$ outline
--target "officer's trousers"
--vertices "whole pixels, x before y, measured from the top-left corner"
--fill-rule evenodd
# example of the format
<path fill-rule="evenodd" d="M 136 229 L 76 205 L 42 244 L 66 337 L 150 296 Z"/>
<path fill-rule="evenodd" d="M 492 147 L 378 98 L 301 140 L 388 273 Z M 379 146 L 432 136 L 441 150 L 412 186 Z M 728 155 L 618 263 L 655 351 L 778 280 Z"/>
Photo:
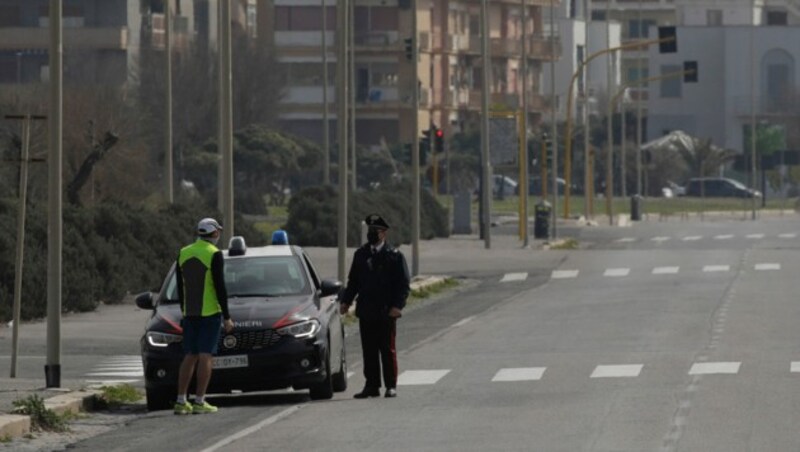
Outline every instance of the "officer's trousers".
<path fill-rule="evenodd" d="M 387 317 L 383 319 L 360 319 L 359 324 L 363 357 L 364 374 L 366 381 L 365 386 L 369 388 L 381 388 L 381 367 L 383 371 L 383 380 L 386 388 L 395 388 L 398 370 L 395 340 L 396 334 L 396 319 Z"/>

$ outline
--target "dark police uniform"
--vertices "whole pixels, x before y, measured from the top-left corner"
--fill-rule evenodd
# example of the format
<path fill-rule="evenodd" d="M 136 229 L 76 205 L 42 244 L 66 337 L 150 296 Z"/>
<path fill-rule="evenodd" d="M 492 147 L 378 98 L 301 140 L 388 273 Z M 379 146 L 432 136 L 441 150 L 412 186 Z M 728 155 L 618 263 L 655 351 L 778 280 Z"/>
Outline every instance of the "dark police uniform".
<path fill-rule="evenodd" d="M 404 309 L 410 290 L 410 277 L 406 261 L 402 253 L 384 241 L 382 248 L 377 252 L 369 242 L 356 250 L 348 277 L 348 282 L 342 298 L 342 305 L 350 305 L 357 296 L 356 314 L 359 319 L 360 333 L 364 363 L 365 393 L 376 397 L 380 387 L 381 366 L 383 370 L 383 381 L 387 390 L 396 388 L 397 377 L 397 360 L 395 343 L 396 329 L 396 319 L 389 316 L 390 308 Z M 379 215 L 369 215 L 366 222 L 368 226 L 389 229 L 386 223 Z"/>

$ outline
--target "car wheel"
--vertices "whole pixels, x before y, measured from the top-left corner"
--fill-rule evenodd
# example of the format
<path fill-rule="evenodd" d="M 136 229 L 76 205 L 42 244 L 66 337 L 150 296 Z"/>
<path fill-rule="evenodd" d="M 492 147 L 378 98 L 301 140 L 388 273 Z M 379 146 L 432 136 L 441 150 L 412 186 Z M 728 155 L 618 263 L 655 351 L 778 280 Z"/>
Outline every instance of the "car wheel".
<path fill-rule="evenodd" d="M 333 375 L 333 388 L 334 392 L 342 392 L 346 391 L 348 385 L 347 378 L 347 363 L 344 343 L 342 344 L 340 368 L 339 372 Z"/>
<path fill-rule="evenodd" d="M 157 411 L 171 408 L 175 402 L 177 394 L 177 388 L 171 387 L 162 387 L 158 388 L 146 388 L 147 411 Z"/>
<path fill-rule="evenodd" d="M 333 381 L 331 373 L 330 356 L 325 357 L 326 374 L 325 379 L 320 383 L 310 387 L 310 396 L 312 400 L 320 400 L 331 399 L 333 396 Z"/>

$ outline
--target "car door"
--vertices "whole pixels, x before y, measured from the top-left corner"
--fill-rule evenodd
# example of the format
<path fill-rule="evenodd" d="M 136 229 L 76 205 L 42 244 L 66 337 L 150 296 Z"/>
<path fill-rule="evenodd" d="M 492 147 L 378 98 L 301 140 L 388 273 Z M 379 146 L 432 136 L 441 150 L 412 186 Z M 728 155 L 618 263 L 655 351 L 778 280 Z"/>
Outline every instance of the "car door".
<path fill-rule="evenodd" d="M 328 344 L 332 369 L 338 369 L 338 364 L 341 360 L 341 351 L 343 348 L 342 320 L 338 310 L 339 305 L 337 296 L 320 297 L 321 281 L 312 262 L 304 252 L 301 253 L 306 270 L 314 286 L 316 294 L 319 298 L 321 316 L 323 314 L 328 325 L 329 337 L 329 344 Z"/>

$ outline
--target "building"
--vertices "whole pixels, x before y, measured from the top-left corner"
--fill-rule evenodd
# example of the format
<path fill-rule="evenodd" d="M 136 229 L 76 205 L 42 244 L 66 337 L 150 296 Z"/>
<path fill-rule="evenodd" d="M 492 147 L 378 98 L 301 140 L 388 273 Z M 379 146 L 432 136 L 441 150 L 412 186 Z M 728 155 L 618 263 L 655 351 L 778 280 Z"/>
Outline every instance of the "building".
<path fill-rule="evenodd" d="M 417 0 L 417 40 L 420 51 L 419 62 L 407 59 L 404 40 L 411 37 L 411 2 L 404 0 L 356 0 L 354 25 L 355 57 L 356 141 L 362 145 L 409 143 L 418 138 L 417 133 L 433 124 L 444 129 L 448 134 L 461 130 L 476 122 L 481 103 L 480 0 Z M 274 45 L 279 60 L 288 72 L 288 85 L 280 120 L 285 129 L 315 140 L 322 140 L 322 1 L 259 0 L 259 39 L 265 45 Z M 494 108 L 513 110 L 519 109 L 522 83 L 520 76 L 522 17 L 519 0 L 497 0 L 490 3 L 490 43 L 492 55 L 491 103 Z M 527 7 L 528 101 L 531 124 L 535 124 L 549 107 L 541 94 L 541 73 L 543 63 L 553 57 L 542 16 L 542 6 L 551 0 L 530 0 Z M 335 77 L 336 1 L 328 0 L 327 14 L 330 118 L 335 122 Z M 420 87 L 419 124 L 414 128 L 411 102 L 415 75 Z M 330 128 L 333 139 L 336 129 L 333 123 Z"/>

